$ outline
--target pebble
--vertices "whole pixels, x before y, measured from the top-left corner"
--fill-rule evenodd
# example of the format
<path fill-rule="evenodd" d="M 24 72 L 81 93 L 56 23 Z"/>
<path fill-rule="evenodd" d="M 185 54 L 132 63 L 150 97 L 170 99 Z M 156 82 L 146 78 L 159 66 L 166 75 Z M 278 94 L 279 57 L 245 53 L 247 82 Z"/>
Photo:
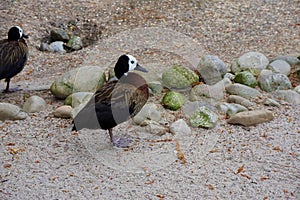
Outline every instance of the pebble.
<path fill-rule="evenodd" d="M 207 107 L 205 106 L 203 106 L 199 108 L 190 116 L 190 120 L 189 120 L 192 127 L 213 128 L 214 127 L 215 127 L 218 121 L 218 114 L 213 111 Z"/>
<path fill-rule="evenodd" d="M 61 118 L 72 118 L 72 107 L 67 105 L 62 105 L 64 106 L 61 106 L 55 109 L 53 113 L 54 117 Z"/>

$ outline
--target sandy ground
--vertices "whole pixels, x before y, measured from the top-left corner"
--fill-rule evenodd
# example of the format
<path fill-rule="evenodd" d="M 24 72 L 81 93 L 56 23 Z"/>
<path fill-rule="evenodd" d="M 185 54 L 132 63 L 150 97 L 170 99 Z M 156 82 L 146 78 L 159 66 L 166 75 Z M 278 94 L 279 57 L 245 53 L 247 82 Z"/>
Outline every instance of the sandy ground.
<path fill-rule="evenodd" d="M 77 134 L 71 131 L 71 120 L 52 118 L 51 111 L 64 103 L 54 98 L 48 90 L 41 90 L 49 87 L 54 78 L 66 71 L 84 65 L 112 66 L 116 58 L 122 53 L 130 53 L 136 56 L 142 65 L 155 68 L 158 76 L 164 68 L 179 63 L 195 67 L 201 55 L 206 54 L 217 55 L 228 64 L 235 58 L 248 51 L 260 51 L 270 58 L 280 55 L 300 55 L 299 1 L 205 1 L 152 1 L 144 0 L 108 1 L 83 0 L 79 1 L 9 1 L 5 0 L 0 2 L 0 37 L 4 38 L 9 27 L 17 24 L 22 26 L 25 32 L 30 32 L 30 58 L 24 71 L 12 80 L 12 87 L 20 86 L 24 91 L 7 94 L 0 94 L 0 100 L 22 106 L 25 98 L 31 95 L 41 95 L 47 102 L 47 110 L 36 114 L 30 114 L 25 121 L 8 121 L 0 123 L 0 199 L 300 199 L 300 143 L 299 139 L 300 127 L 300 108 L 282 102 L 281 108 L 264 107 L 259 99 L 256 108 L 266 108 L 273 111 L 275 118 L 272 122 L 261 124 L 250 128 L 228 125 L 222 115 L 219 124 L 213 130 L 193 129 L 190 135 L 181 134 L 175 137 L 168 133 L 161 137 L 142 132 L 130 121 L 115 128 L 116 135 L 129 135 L 134 141 L 133 146 L 125 150 L 110 147 L 106 131 L 95 131 L 83 130 Z M 66 54 L 45 53 L 38 50 L 41 38 L 45 37 L 54 27 L 65 27 L 71 19 L 76 21 L 78 31 L 85 40 L 86 47 L 82 50 Z M 169 123 L 183 116 L 177 113 L 169 113 L 175 116 L 164 120 Z M 186 160 L 185 165 L 178 157 L 178 152 L 182 152 Z M 151 97 L 149 101 L 157 102 L 161 96 Z M 0 88 L 5 88 L 5 83 L 1 81 Z"/>

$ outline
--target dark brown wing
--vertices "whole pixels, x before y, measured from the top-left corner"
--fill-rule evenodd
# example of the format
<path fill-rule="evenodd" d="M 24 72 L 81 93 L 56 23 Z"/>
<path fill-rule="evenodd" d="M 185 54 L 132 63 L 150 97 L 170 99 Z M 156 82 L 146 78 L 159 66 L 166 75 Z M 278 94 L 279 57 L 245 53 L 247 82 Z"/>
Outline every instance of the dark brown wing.
<path fill-rule="evenodd" d="M 20 72 L 24 67 L 27 61 L 28 55 L 28 48 L 24 40 L 21 41 L 23 42 L 13 41 L 4 41 L 0 43 L 0 79 L 6 78 L 10 78 L 14 76 Z"/>

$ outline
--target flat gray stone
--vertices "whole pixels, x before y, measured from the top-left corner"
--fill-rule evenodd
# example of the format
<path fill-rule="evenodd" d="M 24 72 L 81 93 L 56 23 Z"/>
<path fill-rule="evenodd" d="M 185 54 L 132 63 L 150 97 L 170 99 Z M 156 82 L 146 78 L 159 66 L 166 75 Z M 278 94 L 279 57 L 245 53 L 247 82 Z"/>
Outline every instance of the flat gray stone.
<path fill-rule="evenodd" d="M 227 102 L 230 103 L 234 103 L 239 104 L 249 109 L 250 108 L 254 106 L 254 103 L 253 103 L 247 99 L 237 95 L 231 95 L 227 98 Z"/>
<path fill-rule="evenodd" d="M 227 86 L 227 91 L 229 94 L 236 95 L 243 97 L 247 99 L 254 98 L 262 95 L 261 94 L 258 90 L 257 90 L 248 86 L 237 83 L 233 84 L 228 87 Z"/>
<path fill-rule="evenodd" d="M 23 120 L 28 116 L 27 113 L 22 111 L 21 108 L 15 105 L 8 103 L 0 103 L 0 120 L 4 121 L 5 120 Z"/>
<path fill-rule="evenodd" d="M 246 126 L 251 126 L 266 122 L 273 120 L 274 117 L 272 112 L 267 110 L 255 110 L 251 111 L 248 111 L 240 112 L 230 118 L 227 122 L 230 124 L 236 124 Z"/>
<path fill-rule="evenodd" d="M 271 93 L 273 94 L 277 97 L 283 99 L 285 101 L 294 105 L 300 105 L 300 94 L 295 91 L 291 90 L 278 90 Z"/>
<path fill-rule="evenodd" d="M 269 98 L 268 98 L 264 100 L 263 104 L 269 106 L 281 107 L 280 106 L 280 102 L 279 104 L 276 100 Z"/>

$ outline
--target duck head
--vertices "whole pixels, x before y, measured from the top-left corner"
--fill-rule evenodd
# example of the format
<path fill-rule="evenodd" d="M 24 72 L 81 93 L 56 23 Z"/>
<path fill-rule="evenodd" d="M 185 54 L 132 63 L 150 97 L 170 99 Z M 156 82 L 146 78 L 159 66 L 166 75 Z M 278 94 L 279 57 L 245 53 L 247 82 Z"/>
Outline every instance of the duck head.
<path fill-rule="evenodd" d="M 22 29 L 18 26 L 15 26 L 11 28 L 10 29 L 8 33 L 8 40 L 11 41 L 17 41 L 22 38 L 29 38 L 27 37 L 29 36 L 24 34 Z"/>
<path fill-rule="evenodd" d="M 148 70 L 140 66 L 137 61 L 136 58 L 130 55 L 125 55 L 125 54 L 121 56 L 120 56 L 116 64 L 114 69 L 116 77 L 119 79 L 124 75 L 127 76 L 127 73 L 130 71 L 136 70 L 144 72 L 148 72 Z"/>

